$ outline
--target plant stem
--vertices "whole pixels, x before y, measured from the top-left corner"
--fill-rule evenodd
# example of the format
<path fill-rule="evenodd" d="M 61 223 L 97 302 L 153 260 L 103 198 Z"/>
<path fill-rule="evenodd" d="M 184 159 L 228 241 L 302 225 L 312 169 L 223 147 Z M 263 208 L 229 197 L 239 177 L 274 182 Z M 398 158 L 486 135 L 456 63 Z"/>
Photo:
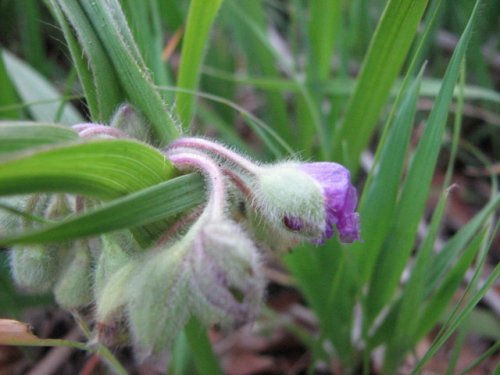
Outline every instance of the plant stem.
<path fill-rule="evenodd" d="M 110 351 L 108 348 L 101 344 L 97 344 L 97 345 L 94 351 L 97 354 L 106 362 L 109 367 L 115 374 L 120 375 L 128 375 L 127 371 L 117 359 Z"/>
<path fill-rule="evenodd" d="M 186 326 L 185 331 L 193 356 L 196 368 L 200 375 L 222 375 L 223 373 L 220 367 L 217 359 L 214 354 L 204 326 L 195 318 L 191 318 Z"/>

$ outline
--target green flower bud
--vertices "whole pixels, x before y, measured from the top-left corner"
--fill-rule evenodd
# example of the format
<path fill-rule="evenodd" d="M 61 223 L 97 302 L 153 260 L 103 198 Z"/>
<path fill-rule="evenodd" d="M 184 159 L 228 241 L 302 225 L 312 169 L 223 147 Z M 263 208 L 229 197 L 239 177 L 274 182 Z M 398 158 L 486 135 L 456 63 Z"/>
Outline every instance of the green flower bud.
<path fill-rule="evenodd" d="M 92 265 L 90 252 L 87 243 L 83 241 L 78 241 L 73 250 L 74 256 L 71 262 L 58 281 L 54 289 L 55 297 L 58 304 L 67 309 L 74 309 L 85 306 L 91 303 L 93 298 L 91 285 Z"/>
<path fill-rule="evenodd" d="M 115 113 L 111 121 L 110 126 L 120 130 L 127 134 L 132 138 L 140 140 L 144 142 L 151 143 L 152 138 L 149 126 L 146 120 L 131 104 L 126 103 L 121 105 Z"/>
<path fill-rule="evenodd" d="M 44 245 L 14 246 L 11 250 L 10 254 L 13 277 L 15 281 L 20 287 L 32 292 L 39 293 L 45 292 L 51 289 L 54 285 L 62 271 L 69 261 L 68 256 L 71 244 L 57 244 L 55 245 Z M 52 195 L 46 194 L 36 194 L 26 199 L 25 210 L 35 215 L 42 216 L 49 219 L 55 219 L 68 215 L 72 210 L 71 204 L 67 196 L 63 194 Z M 24 229 L 31 229 L 36 228 L 37 222 L 25 218 L 21 221 Z"/>
<path fill-rule="evenodd" d="M 259 254 L 254 244 L 237 224 L 230 221 L 226 220 L 218 222 L 211 222 L 201 227 L 197 236 L 194 240 L 189 256 L 191 260 L 191 285 L 193 286 L 190 297 L 198 317 L 207 324 L 220 324 L 224 326 L 238 326 L 254 319 L 262 303 L 264 292 L 264 279 L 261 268 Z"/>
<path fill-rule="evenodd" d="M 294 246 L 300 241 L 320 238 L 325 229 L 325 208 L 323 192 L 320 185 L 313 179 L 298 169 L 295 163 L 293 162 L 261 167 L 255 179 L 252 191 L 253 200 L 251 206 L 256 212 L 250 212 L 251 223 L 257 226 L 256 230 L 257 236 L 265 239 L 265 243 L 276 249 L 287 249 Z M 296 230 L 287 220 L 294 220 L 294 218 L 300 219 L 300 230 Z"/>
<path fill-rule="evenodd" d="M 107 345 L 120 345 L 128 342 L 128 333 L 126 329 L 124 310 L 127 300 L 127 290 L 130 279 L 136 271 L 139 262 L 135 260 L 130 260 L 109 276 L 103 289 L 97 293 L 96 304 L 96 311 L 95 315 L 96 319 L 97 335 L 98 341 Z"/>
<path fill-rule="evenodd" d="M 30 292 L 41 293 L 49 291 L 57 280 L 59 273 L 59 261 L 57 257 L 59 249 L 53 246 L 35 245 L 29 246 L 24 245 L 13 247 L 10 253 L 10 261 L 13 279 L 18 286 Z"/>
<path fill-rule="evenodd" d="M 110 276 L 96 302 L 96 318 L 98 322 L 109 323 L 120 317 L 122 307 L 127 303 L 127 295 L 126 291 L 130 280 L 137 268 L 137 261 L 131 260 Z"/>
<path fill-rule="evenodd" d="M 26 205 L 27 197 L 11 197 L 7 198 L 0 198 L 0 233 L 11 233 L 16 230 L 22 225 L 22 221 L 21 216 L 11 211 L 10 209 L 18 211 L 22 211 Z"/>
<path fill-rule="evenodd" d="M 128 277 L 133 273 L 136 262 L 132 254 L 137 251 L 138 245 L 129 231 L 122 231 L 117 233 L 109 234 L 101 236 L 101 252 L 97 261 L 94 277 L 94 296 L 97 306 L 97 329 L 98 341 L 106 345 L 120 346 L 128 343 L 129 338 L 124 309 L 126 302 L 126 290 L 128 282 Z"/>
<path fill-rule="evenodd" d="M 274 254 L 290 251 L 300 243 L 303 239 L 295 233 L 287 231 L 285 228 L 278 228 L 258 211 L 255 208 L 251 207 L 247 209 L 247 221 L 243 223 L 256 241 L 262 249 Z"/>
<path fill-rule="evenodd" d="M 120 240 L 122 236 L 118 234 L 110 234 L 101 236 L 101 252 L 97 261 L 97 264 L 94 275 L 94 295 L 96 300 L 98 301 L 104 288 L 112 275 L 114 274 L 128 262 L 131 258 L 124 250 Z"/>
<path fill-rule="evenodd" d="M 147 353 L 157 352 L 171 345 L 186 323 L 190 315 L 189 296 L 190 292 L 189 283 L 189 272 L 186 255 L 188 249 L 182 241 L 169 248 L 161 248 L 152 251 L 137 268 L 135 275 L 131 278 L 127 288 L 127 314 L 128 320 L 135 344 Z"/>

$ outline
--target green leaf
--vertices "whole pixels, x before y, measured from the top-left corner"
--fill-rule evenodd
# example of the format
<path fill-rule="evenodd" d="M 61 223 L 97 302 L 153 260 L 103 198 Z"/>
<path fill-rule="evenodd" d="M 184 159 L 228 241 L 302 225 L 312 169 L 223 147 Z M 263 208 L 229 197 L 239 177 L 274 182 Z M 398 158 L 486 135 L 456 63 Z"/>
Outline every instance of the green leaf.
<path fill-rule="evenodd" d="M 435 257 L 431 265 L 431 267 L 427 272 L 426 293 L 430 293 L 435 287 L 439 281 L 446 273 L 453 261 L 458 258 L 460 253 L 466 245 L 473 237 L 488 218 L 500 205 L 500 196 L 496 196 L 478 213 L 447 242 Z"/>
<path fill-rule="evenodd" d="M 24 102 L 33 103 L 28 107 L 28 111 L 35 120 L 46 122 L 51 122 L 55 121 L 61 104 L 64 101 L 50 82 L 17 57 L 5 50 L 1 50 L 1 55 L 4 61 L 6 69 L 15 87 L 18 94 Z M 83 119 L 70 103 L 66 103 L 59 122 L 71 125 L 77 123 L 83 122 Z M 47 104 L 47 99 L 53 100 Z M 34 104 L 39 101 L 45 103 Z"/>
<path fill-rule="evenodd" d="M 433 296 L 436 290 L 443 284 L 443 280 L 442 276 L 448 275 L 452 263 L 460 259 L 465 248 L 470 248 L 481 236 L 477 234 L 480 228 L 500 204 L 500 195 L 494 199 L 486 206 L 468 223 L 462 228 L 450 239 L 446 243 L 439 253 L 430 260 L 430 269 L 425 269 L 424 294 L 426 301 L 429 301 L 429 296 Z M 390 311 L 384 321 L 370 338 L 370 347 L 375 347 L 394 338 L 395 322 L 400 314 L 401 302 L 401 298 L 393 304 Z M 416 319 L 414 323 L 431 326 L 431 323 L 420 323 Z M 416 264 L 421 262 L 425 264 L 424 260 L 417 258 Z M 430 313 L 427 317 L 432 317 Z M 439 319 L 436 315 L 434 318 Z M 402 298 L 405 298 L 403 293 Z"/>
<path fill-rule="evenodd" d="M 104 123 L 108 123 L 114 111 L 125 99 L 113 67 L 102 43 L 82 9 L 76 0 L 61 1 L 57 0 L 49 0 L 49 5 L 61 27 L 78 74 L 93 121 Z"/>
<path fill-rule="evenodd" d="M 476 236 L 451 269 L 450 268 L 441 284 L 429 299 L 425 305 L 418 321 L 418 326 L 414 334 L 415 340 L 419 340 L 429 332 L 439 320 L 448 305 L 457 291 L 466 273 L 473 261 L 476 254 L 480 247 L 485 235 L 484 231 Z"/>
<path fill-rule="evenodd" d="M 0 121 L 0 155 L 10 153 L 37 146 L 77 140 L 78 136 L 76 132 L 70 128 L 63 126 L 52 124 L 47 124 L 31 122 L 4 122 Z"/>
<path fill-rule="evenodd" d="M 223 373 L 217 358 L 213 352 L 212 346 L 208 337 L 206 329 L 197 318 L 192 317 L 187 324 L 184 331 L 190 346 L 190 348 L 193 354 L 194 363 L 197 370 L 200 375 L 222 375 Z"/>
<path fill-rule="evenodd" d="M 412 374 L 420 374 L 420 372 L 425 363 L 437 352 L 470 313 L 488 291 L 500 277 L 500 265 L 497 265 L 479 289 L 474 293 L 466 304 L 458 313 L 446 322 L 445 328 L 438 336 L 424 356 L 420 359 L 412 373 Z"/>
<path fill-rule="evenodd" d="M 416 112 L 421 78 L 421 74 L 401 95 L 401 104 L 396 110 L 392 122 L 388 124 L 387 135 L 379 144 L 377 154 L 380 154 L 378 161 L 371 167 L 376 173 L 368 180 L 361 198 L 359 210 L 360 214 L 363 242 L 352 244 L 351 249 L 358 254 L 361 281 L 366 282 L 370 277 L 380 249 L 391 228 L 393 215 L 395 209 L 407 152 Z"/>
<path fill-rule="evenodd" d="M 76 216 L 69 217 L 55 224 L 48 225 L 32 231 L 0 237 L 0 247 L 19 243 L 45 243 L 74 240 L 79 238 L 91 236 L 117 230 L 135 228 L 173 217 L 201 203 L 205 200 L 204 182 L 200 175 L 192 174 L 172 179 L 116 199 Z M 142 243 L 146 243 L 152 236 L 151 231 L 136 231 L 141 238 L 137 239 Z M 165 224 L 159 228 L 165 230 Z M 158 235 L 161 233 L 157 232 L 152 235 Z"/>
<path fill-rule="evenodd" d="M 5 161 L 0 164 L 0 195 L 11 195 L 40 192 L 62 192 L 86 195 L 98 198 L 108 199 L 127 194 L 161 182 L 171 177 L 174 170 L 163 154 L 149 146 L 141 143 L 129 140 L 95 140 L 86 142 L 80 142 L 67 145 L 54 146 L 41 150 L 29 151 Z"/>
<path fill-rule="evenodd" d="M 425 298 L 425 283 L 429 268 L 431 267 L 433 251 L 445 210 L 447 198 L 450 190 L 449 186 L 451 181 L 460 135 L 463 103 L 463 89 L 465 82 L 465 70 L 461 68 L 460 83 L 460 92 L 454 124 L 452 145 L 446 175 L 443 182 L 443 191 L 438 202 L 437 207 L 433 214 L 429 229 L 418 251 L 411 269 L 411 274 L 402 294 L 397 316 L 393 321 L 392 330 L 384 358 L 384 372 L 389 373 L 394 372 L 402 361 L 410 348 L 417 344 L 418 340 L 416 333 L 419 322 L 415 317 L 420 310 Z M 434 314 L 436 324 L 440 314 Z"/>
<path fill-rule="evenodd" d="M 159 85 L 172 85 L 172 80 L 167 71 L 167 64 L 162 59 L 162 53 L 165 41 L 164 34 L 161 25 L 161 14 L 159 10 L 159 5 L 157 0 L 140 1 L 132 0 L 126 0 L 121 2 L 127 17 L 130 21 L 132 32 L 139 48 L 144 58 L 146 65 L 151 69 L 154 81 Z"/>
<path fill-rule="evenodd" d="M 197 88 L 204 52 L 206 47 L 209 34 L 222 0 L 214 0 L 210 1 L 202 0 L 191 0 L 186 26 L 181 55 L 177 84 L 179 88 L 194 90 Z M 195 97 L 178 91 L 176 97 L 176 107 L 177 113 L 185 129 L 189 129 L 191 121 Z"/>
<path fill-rule="evenodd" d="M 224 20 L 234 31 L 235 44 L 240 47 L 246 59 L 249 71 L 251 72 L 262 72 L 263 76 L 276 78 L 281 77 L 280 71 L 275 62 L 274 54 L 262 44 L 258 36 L 248 24 L 241 22 L 239 18 L 234 16 L 232 11 L 232 7 L 224 6 L 221 11 Z M 263 101 L 266 106 L 267 110 L 263 111 L 267 121 L 285 141 L 290 144 L 294 140 L 293 133 L 290 128 L 285 99 L 281 93 L 268 90 L 265 94 L 267 98 Z M 254 24 L 265 30 L 266 26 L 266 16 L 262 3 L 257 1 L 244 1 L 242 2 L 237 2 L 237 6 L 250 18 L 254 21 Z M 293 84 L 284 78 L 285 82 Z M 202 72 L 206 74 L 206 67 Z M 233 1 L 232 5 L 236 5 Z M 213 77 L 209 73 L 208 76 Z M 234 83 L 239 82 L 235 80 Z"/>
<path fill-rule="evenodd" d="M 416 317 L 423 303 L 425 280 L 429 265 L 432 260 L 432 253 L 436 239 L 438 235 L 441 221 L 445 210 L 448 195 L 445 191 L 441 196 L 436 209 L 433 215 L 429 230 L 422 245 L 419 249 L 411 271 L 410 277 L 403 290 L 400 302 L 398 306 L 396 317 L 392 320 L 391 329 L 391 333 L 384 357 L 384 369 L 385 373 L 391 373 L 395 371 L 405 356 L 407 351 L 417 343 L 415 334 L 418 326 L 418 320 Z M 440 315 L 434 315 L 435 319 L 434 324 L 438 321 Z"/>
<path fill-rule="evenodd" d="M 310 46 L 308 66 L 308 79 L 313 82 L 326 80 L 330 76 L 331 62 L 333 54 L 335 34 L 339 29 L 341 17 L 342 3 L 340 0 L 318 0 L 310 3 L 309 36 Z"/>
<path fill-rule="evenodd" d="M 179 136 L 180 132 L 154 84 L 148 69 L 133 38 L 122 10 L 117 0 L 107 1 L 79 1 L 94 29 L 102 43 L 113 66 L 119 81 L 131 103 L 141 110 L 150 123 L 157 139 L 158 144 L 163 145 L 170 142 Z"/>
<path fill-rule="evenodd" d="M 18 119 L 22 117 L 22 112 L 13 108 L 8 108 L 12 105 L 18 103 L 19 100 L 17 96 L 16 92 L 7 72 L 3 58 L 0 58 L 0 87 L 2 88 L 0 91 L 0 118 Z M 7 107 L 8 109 L 2 109 L 2 107 Z"/>
<path fill-rule="evenodd" d="M 205 68 L 204 74 L 221 80 L 250 85 L 263 90 L 271 91 L 299 93 L 300 89 L 295 83 L 285 78 L 269 76 L 255 76 L 239 74 L 231 74 L 212 68 Z M 355 88 L 356 80 L 345 78 L 337 78 L 327 80 L 309 87 L 309 90 L 317 90 L 325 94 L 337 96 L 352 96 Z M 500 93 L 494 91 L 483 87 L 472 85 L 465 85 L 464 90 L 464 98 L 470 100 L 478 100 L 487 101 L 496 104 L 500 104 Z M 442 83 L 442 79 L 422 78 L 420 96 L 434 98 L 439 94 L 439 90 Z M 401 90 L 402 81 L 398 79 L 391 89 L 390 96 L 395 98 Z M 454 97 L 458 97 L 458 88 L 454 90 Z"/>
<path fill-rule="evenodd" d="M 354 93 L 351 99 L 343 122 L 335 135 L 334 144 L 334 159 L 342 161 L 350 169 L 355 171 L 359 166 L 359 156 L 368 143 L 377 123 L 377 119 L 388 96 L 392 86 L 399 73 L 411 45 L 427 4 L 428 0 L 390 0 L 387 4 L 381 19 L 378 25 L 363 63 Z M 344 149 L 348 154 L 343 157 Z M 345 149 L 342 144 L 346 145 Z"/>
<path fill-rule="evenodd" d="M 448 66 L 439 95 L 429 116 L 424 133 L 414 155 L 401 195 L 394 217 L 393 228 L 383 247 L 374 270 L 367 299 L 367 312 L 370 314 L 368 320 L 372 321 L 391 297 L 396 289 L 401 274 L 412 250 L 417 231 L 418 224 L 423 214 L 430 186 L 441 144 L 441 139 L 446 123 L 448 108 L 453 97 L 454 88 L 460 69 L 460 64 L 465 54 L 477 13 L 475 10 L 471 16 Z"/>

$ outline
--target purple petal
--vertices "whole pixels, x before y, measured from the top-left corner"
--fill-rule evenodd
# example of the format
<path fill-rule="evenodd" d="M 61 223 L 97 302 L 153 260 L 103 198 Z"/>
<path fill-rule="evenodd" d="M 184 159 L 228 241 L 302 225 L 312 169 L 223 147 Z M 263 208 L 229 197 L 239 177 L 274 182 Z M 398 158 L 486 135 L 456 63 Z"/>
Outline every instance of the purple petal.
<path fill-rule="evenodd" d="M 306 173 L 317 181 L 322 188 L 325 200 L 325 209 L 326 213 L 325 222 L 325 228 L 320 241 L 332 237 L 333 233 L 333 226 L 336 226 L 342 242 L 349 243 L 360 239 L 359 216 L 355 211 L 357 204 L 357 192 L 355 188 L 350 182 L 350 173 L 346 168 L 339 164 L 331 162 L 319 162 L 315 163 L 304 163 L 299 165 L 299 169 Z"/>

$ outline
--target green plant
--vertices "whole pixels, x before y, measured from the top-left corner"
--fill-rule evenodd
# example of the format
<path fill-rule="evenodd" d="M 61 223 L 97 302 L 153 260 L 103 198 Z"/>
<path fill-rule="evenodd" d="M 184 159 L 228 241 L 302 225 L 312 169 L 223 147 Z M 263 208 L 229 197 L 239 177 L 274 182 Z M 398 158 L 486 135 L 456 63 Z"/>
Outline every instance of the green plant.
<path fill-rule="evenodd" d="M 115 313 L 124 306 L 125 296 L 154 311 L 157 297 L 180 280 L 182 293 L 172 295 L 180 301 L 186 298 L 189 278 L 196 278 L 200 265 L 182 268 L 195 241 L 239 250 L 226 256 L 239 275 L 250 269 L 245 280 L 228 273 L 233 298 L 249 305 L 248 316 L 254 316 L 262 293 L 260 262 L 252 244 L 234 221 L 242 212 L 238 205 L 244 200 L 247 226 L 261 245 L 267 241 L 271 252 L 297 246 L 299 240 L 317 240 L 325 231 L 319 191 L 298 179 L 299 192 L 288 190 L 285 181 L 293 180 L 295 162 L 283 162 L 267 181 L 261 168 L 244 158 L 245 168 L 214 143 L 207 149 L 180 136 L 216 132 L 218 138 L 257 160 L 309 158 L 344 163 L 363 184 L 359 205 L 362 242 L 345 245 L 334 239 L 320 246 L 304 244 L 282 258 L 318 320 L 320 336 L 302 336 L 312 354 L 309 369 L 335 358 L 345 371 L 370 373 L 375 349 L 384 347 L 383 373 L 394 373 L 412 350 L 439 323 L 442 327 L 428 353 L 414 363 L 416 374 L 466 319 L 500 274 L 498 265 L 479 283 L 497 227 L 493 219 L 500 200 L 494 177 L 489 184 L 490 196 L 471 220 L 443 241 L 439 253 L 434 251 L 443 224 L 457 157 L 490 168 L 491 159 L 472 145 L 461 145 L 460 135 L 465 101 L 480 100 L 486 109 L 500 104 L 500 96 L 486 84 L 487 71 L 477 52 L 482 44 L 474 35 L 482 9 L 499 10 L 493 1 L 460 2 L 454 31 L 461 35 L 448 62 L 432 53 L 432 41 L 453 5 L 442 1 L 410 0 L 379 2 L 325 0 L 284 2 L 192 1 L 187 9 L 184 2 L 48 0 L 47 8 L 60 27 L 72 62 L 65 74 L 46 64 L 39 50 L 24 54 L 32 68 L 3 49 L 0 61 L 0 116 L 5 119 L 0 126 L 0 207 L 4 226 L 0 246 L 19 248 L 18 261 L 36 264 L 41 274 L 28 273 L 32 284 L 46 290 L 55 287 L 57 302 L 70 309 L 95 299 L 103 301 L 97 311 L 103 325 L 94 327 L 103 343 L 128 343 L 122 315 Z M 183 323 L 198 372 L 212 374 L 221 371 L 198 320 L 190 320 L 185 306 L 168 298 L 153 318 L 128 304 L 133 336 L 143 347 L 158 349 L 174 344 L 174 352 L 190 352 L 173 338 Z M 163 32 L 176 32 L 186 23 L 178 71 L 161 59 Z M 200 170 L 207 176 L 220 166 L 239 188 L 223 198 L 213 197 L 215 178 L 205 180 L 197 174 L 180 175 L 179 170 Z M 450 150 L 436 207 L 427 212 L 433 177 L 439 169 L 443 143 Z M 45 302 L 16 295 L 6 270 L 1 276 L 11 313 L 19 310 L 14 307 Z M 241 88 L 250 87 L 255 98 L 262 98 L 263 108 L 256 117 L 235 101 Z M 228 202 L 232 217 L 228 223 L 220 212 L 208 221 L 199 208 L 215 200 Z M 95 238 L 99 238 L 96 278 L 103 288 L 84 288 Z M 204 323 L 238 321 L 209 303 L 190 306 L 210 313 Z M 125 371 L 102 345 L 89 349 L 101 354 L 117 372 Z M 40 72 L 67 79 L 62 95 Z M 235 125 L 241 116 L 256 139 L 245 139 Z M 264 190 L 276 185 L 297 203 L 294 212 L 279 193 Z M 417 106 L 424 96 L 435 100 L 428 115 Z M 426 235 L 417 242 L 418 226 L 431 214 Z M 358 76 L 350 78 L 349 61 L 362 61 Z M 373 153 L 373 162 L 363 171 L 360 163 L 363 153 Z M 86 104 L 85 116 L 68 101 L 77 98 Z M 454 127 L 447 131 L 450 104 L 455 103 Z M 464 292 L 459 287 L 468 269 L 474 273 Z M 418 140 L 412 139 L 417 121 L 426 123 Z M 28 14 L 40 14 L 39 3 L 30 2 Z M 170 369 L 181 369 L 183 355 L 177 355 Z M 217 284 L 216 278 L 198 282 L 204 289 Z M 169 315 L 179 318 L 163 325 L 165 331 L 155 331 Z M 477 87 L 465 82 L 472 74 L 480 80 Z M 159 251 L 158 243 L 169 244 L 170 254 Z M 219 245 L 231 233 L 240 240 Z M 17 343 L 44 344 L 33 337 Z M 246 74 L 239 74 L 241 61 L 247 65 Z M 158 290 L 154 295 L 141 294 L 147 288 Z M 461 291 L 461 300 L 453 304 L 453 296 Z M 492 127 L 484 126 L 484 132 L 495 136 Z M 78 294 L 64 289 L 77 284 Z M 156 277 L 163 269 L 177 272 Z M 211 254 L 214 264 L 219 264 L 219 254 Z M 370 17 L 373 10 L 381 14 L 379 20 Z M 355 231 L 342 239 L 358 239 Z M 206 233 L 191 221 L 211 229 Z M 312 197 L 301 207 L 300 198 Z M 401 282 L 405 269 L 409 276 Z M 82 89 L 72 96 L 75 87 Z"/>

